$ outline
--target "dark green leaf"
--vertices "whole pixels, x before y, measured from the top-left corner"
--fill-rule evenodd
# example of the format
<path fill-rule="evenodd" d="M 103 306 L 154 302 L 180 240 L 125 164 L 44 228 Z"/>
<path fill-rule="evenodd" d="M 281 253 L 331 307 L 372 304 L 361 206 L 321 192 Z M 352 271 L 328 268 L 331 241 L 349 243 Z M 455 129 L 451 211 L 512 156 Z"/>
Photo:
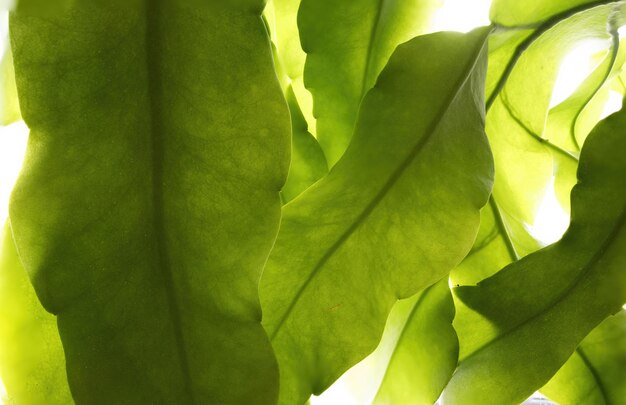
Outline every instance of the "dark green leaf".
<path fill-rule="evenodd" d="M 465 336 L 458 329 L 461 345 L 461 364 L 444 393 L 444 401 L 449 403 L 480 404 L 496 399 L 503 404 L 521 402 L 544 384 L 566 361 L 586 335 L 606 317 L 620 310 L 626 299 L 626 200 L 626 158 L 623 152 L 626 148 L 626 138 L 622 129 L 626 126 L 626 111 L 607 118 L 592 132 L 583 150 L 578 174 L 579 182 L 572 192 L 572 219 L 570 227 L 560 242 L 520 260 L 474 287 L 460 287 L 455 290 L 460 301 L 476 312 L 469 311 L 461 305 L 457 309 L 460 318 L 474 326 Z"/>
<path fill-rule="evenodd" d="M 19 253 L 45 308 L 56 315 L 66 355 L 69 382 L 76 402 L 91 404 L 203 403 L 270 404 L 276 400 L 278 372 L 272 350 L 260 323 L 258 280 L 277 231 L 280 215 L 279 191 L 285 180 L 289 158 L 289 113 L 275 75 L 268 38 L 261 16 L 262 0 L 242 0 L 212 3 L 165 0 L 144 2 L 74 2 L 69 9 L 40 18 L 20 11 L 12 16 L 11 32 L 22 112 L 31 132 L 25 166 L 12 197 L 10 216 Z"/>
<path fill-rule="evenodd" d="M 601 405 L 626 405 L 626 311 L 621 310 L 617 315 L 609 317 L 594 330 L 581 344 L 567 362 L 541 391 L 545 395 L 560 405 L 596 404 Z"/>
<path fill-rule="evenodd" d="M 484 133 L 484 81 L 486 54 L 484 45 L 487 29 L 467 35 L 442 33 L 419 37 L 399 47 L 362 105 L 354 139 L 345 155 L 328 175 L 284 208 L 281 230 L 262 279 L 261 290 L 265 326 L 273 342 L 281 369 L 281 404 L 303 404 L 311 393 L 320 393 L 348 368 L 374 350 L 381 336 L 388 313 L 397 299 L 410 296 L 445 276 L 469 250 L 477 232 L 479 209 L 486 203 L 492 183 L 492 161 Z M 428 60 L 422 55 L 438 55 Z"/>

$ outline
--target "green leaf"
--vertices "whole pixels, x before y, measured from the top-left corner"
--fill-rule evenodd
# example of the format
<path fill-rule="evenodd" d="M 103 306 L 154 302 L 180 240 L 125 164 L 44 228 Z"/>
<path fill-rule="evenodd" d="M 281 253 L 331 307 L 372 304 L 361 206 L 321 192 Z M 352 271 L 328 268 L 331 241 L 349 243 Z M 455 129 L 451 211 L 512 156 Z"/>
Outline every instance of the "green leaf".
<path fill-rule="evenodd" d="M 13 66 L 13 59 L 11 51 L 8 46 L 5 52 L 1 57 L 0 62 L 0 126 L 8 125 L 21 119 L 16 87 L 15 80 L 15 74 Z"/>
<path fill-rule="evenodd" d="M 604 405 L 621 405 L 626 404 L 626 343 L 626 311 L 622 310 L 616 315 L 608 318 L 586 337 L 576 351 L 548 384 L 541 389 L 542 393 L 561 405 L 595 404 Z"/>
<path fill-rule="evenodd" d="M 378 366 L 385 369 L 384 375 L 373 403 L 377 405 L 390 404 L 432 404 L 436 402 L 457 366 L 458 352 L 458 338 L 452 326 L 454 315 L 454 307 L 447 277 L 406 302 L 400 301 L 394 307 L 390 315 L 381 343 L 372 356 L 388 354 L 385 365 L 379 363 Z"/>
<path fill-rule="evenodd" d="M 490 19 L 497 24 L 510 27 L 530 25 L 540 23 L 553 18 L 563 18 L 561 14 L 570 14 L 576 11 L 608 3 L 616 3 L 616 0 L 527 0 L 523 1 L 513 0 L 493 0 L 490 12 Z"/>
<path fill-rule="evenodd" d="M 388 313 L 397 299 L 409 297 L 445 276 L 467 253 L 476 236 L 479 210 L 487 201 L 493 176 L 491 155 L 484 134 L 484 80 L 486 57 L 484 43 L 488 30 L 482 29 L 468 35 L 441 33 L 416 38 L 398 48 L 376 84 L 363 101 L 354 138 L 347 152 L 328 175 L 284 207 L 280 233 L 260 283 L 265 323 L 281 366 L 281 404 L 302 404 L 313 393 L 319 394 L 347 369 L 373 351 L 381 336 Z M 422 58 L 425 54 L 438 56 L 434 58 Z"/>
<path fill-rule="evenodd" d="M 519 59 L 536 38 L 535 36 L 539 30 L 526 29 L 526 30 L 519 29 L 513 30 L 495 28 L 489 36 L 489 67 L 486 82 L 486 92 L 488 100 L 488 108 L 492 103 L 494 98 L 498 96 L 502 86 L 507 81 L 512 69 Z M 503 80 L 502 84 L 498 83 Z"/>
<path fill-rule="evenodd" d="M 626 111 L 607 118 L 592 132 L 583 149 L 578 174 L 579 182 L 572 192 L 572 219 L 570 227 L 561 241 L 513 264 L 474 287 L 462 287 L 455 289 L 455 294 L 461 302 L 476 312 L 469 311 L 461 305 L 457 307 L 458 317 L 473 325 L 473 329 L 464 336 L 458 328 L 461 349 L 461 364 L 444 393 L 444 401 L 451 403 L 475 404 L 485 403 L 497 398 L 499 403 L 508 404 L 522 401 L 548 381 L 551 377 L 567 360 L 587 334 L 608 316 L 619 311 L 626 300 L 626 226 L 626 160 L 623 152 L 626 148 L 626 138 L 621 130 L 626 124 Z"/>
<path fill-rule="evenodd" d="M 328 168 L 325 157 L 317 141 L 308 131 L 308 125 L 300 109 L 295 95 L 292 88 L 288 87 L 286 96 L 290 108 L 292 127 L 292 158 L 288 178 L 281 192 L 282 197 L 284 202 L 289 202 L 318 180 L 328 173 Z"/>
<path fill-rule="evenodd" d="M 281 59 L 287 74 L 292 80 L 303 76 L 306 54 L 301 48 L 297 20 L 298 10 L 300 6 L 300 0 L 270 0 L 266 9 L 266 14 L 271 11 L 273 23 L 273 40 L 280 51 Z"/>
<path fill-rule="evenodd" d="M 39 302 L 17 255 L 8 224 L 4 228 L 0 243 L 1 248 L 0 257 L 0 373 L 7 396 L 4 403 L 36 405 L 65 405 L 73 403 L 67 383 L 63 350 L 56 323 L 56 318 L 44 310 Z"/>
<path fill-rule="evenodd" d="M 576 181 L 574 170 L 575 165 L 570 156 L 577 156 L 581 146 L 592 129 L 600 120 L 609 97 L 609 93 L 622 69 L 626 60 L 626 47 L 620 44 L 616 26 L 612 28 L 613 43 L 611 49 L 602 62 L 570 97 L 550 111 L 544 136 L 551 143 L 558 146 L 558 148 L 552 148 L 556 169 L 556 176 L 555 189 L 558 200 L 565 209 L 569 211 L 569 196 L 572 188 Z"/>
<path fill-rule="evenodd" d="M 277 397 L 278 371 L 270 344 L 262 327 L 257 283 L 277 232 L 281 207 L 279 192 L 286 178 L 289 159 L 289 113 L 274 72 L 269 41 L 261 16 L 263 1 L 243 0 L 200 4 L 167 0 L 145 2 L 74 2 L 69 9 L 40 18 L 18 10 L 12 17 L 11 29 L 21 107 L 31 131 L 26 161 L 11 201 L 10 216 L 18 250 L 44 308 L 56 315 L 66 355 L 69 384 L 77 403 L 99 404 L 192 403 L 273 404 Z"/>
<path fill-rule="evenodd" d="M 344 374 L 318 400 L 325 402 L 347 389 L 350 394 L 352 402 L 360 404 L 434 403 L 449 380 L 457 364 L 458 348 L 458 341 L 451 323 L 454 316 L 454 308 L 447 277 L 409 298 L 400 300 L 394 304 L 387 320 L 381 340 L 375 351 Z"/>
<path fill-rule="evenodd" d="M 300 0 L 269 0 L 265 9 L 264 14 L 270 22 L 272 36 L 272 40 L 278 51 L 276 60 L 279 60 L 291 86 L 299 105 L 299 109 L 306 120 L 311 133 L 315 134 L 316 121 L 313 115 L 313 103 L 312 96 L 304 85 L 304 69 L 306 57 L 306 53 L 302 50 L 297 22 L 297 17 L 300 4 Z"/>
<path fill-rule="evenodd" d="M 281 196 L 283 203 L 289 202 L 318 180 L 328 173 L 328 166 L 323 152 L 317 140 L 309 131 L 309 125 L 301 110 L 293 88 L 293 83 L 285 71 L 279 53 L 273 41 L 272 48 L 276 72 L 286 97 L 291 117 L 292 146 L 291 151 L 291 163 L 287 180 L 281 191 Z M 272 25 L 271 18 L 266 18 L 268 25 Z M 267 8 L 264 17 L 269 14 Z"/>
<path fill-rule="evenodd" d="M 480 226 L 477 238 L 471 250 L 461 263 L 451 272 L 450 279 L 453 285 L 473 285 L 495 273 L 530 250 L 536 250 L 540 247 L 528 234 L 520 229 L 513 228 L 514 221 L 508 219 L 500 212 L 496 202 L 492 197 L 489 204 L 482 209 Z"/>
<path fill-rule="evenodd" d="M 610 45 L 611 34 L 607 30 L 609 18 L 616 10 L 616 5 L 606 5 L 578 13 L 563 21 L 548 25 L 520 42 L 519 36 L 506 37 L 516 48 L 507 63 L 501 56 L 496 64 L 490 66 L 487 83 L 494 83 L 498 78 L 488 101 L 487 132 L 494 154 L 497 176 L 494 192 L 494 197 L 503 214 L 518 224 L 532 224 L 546 191 L 554 175 L 562 193 L 568 192 L 572 186 L 577 160 L 575 156 L 544 138 L 550 103 L 561 60 L 578 42 L 592 38 L 603 39 Z M 509 54 L 512 45 L 500 45 L 497 49 L 504 48 L 503 54 Z M 534 251 L 534 246 L 524 246 L 526 252 Z"/>
<path fill-rule="evenodd" d="M 626 46 L 621 46 L 615 29 L 614 34 L 614 40 L 610 50 L 594 70 L 569 98 L 550 110 L 544 137 L 554 144 L 571 153 L 577 154 L 587 135 L 600 119 L 600 115 L 608 98 L 608 92 L 613 78 L 619 73 L 626 60 Z"/>
<path fill-rule="evenodd" d="M 535 217 L 553 173 L 553 158 L 548 147 L 522 124 L 502 100 L 498 98 L 489 111 L 487 117 L 487 132 L 494 155 L 496 171 L 498 174 L 493 193 L 494 197 L 503 213 L 513 221 L 519 224 L 531 224 Z M 533 250 L 530 246 L 524 250 Z"/>
<path fill-rule="evenodd" d="M 416 36 L 427 32 L 431 14 L 441 4 L 441 0 L 411 0 L 405 1 L 367 0 L 338 1 L 334 0 L 302 0 L 298 17 L 302 47 L 307 55 L 303 82 L 313 95 L 314 103 L 314 114 L 317 119 L 317 136 L 331 167 L 337 162 L 346 149 L 353 135 L 361 101 L 369 89 L 374 85 L 379 74 L 398 45 Z"/>
<path fill-rule="evenodd" d="M 318 180 L 328 173 L 328 166 L 323 152 L 316 138 L 311 134 L 309 122 L 305 117 L 300 106 L 300 102 L 308 103 L 306 95 L 299 100 L 294 89 L 298 82 L 302 82 L 302 75 L 292 79 L 286 70 L 283 56 L 275 45 L 279 43 L 276 33 L 276 27 L 281 25 L 277 22 L 273 7 L 267 6 L 264 12 L 264 17 L 272 39 L 272 47 L 275 69 L 289 107 L 291 118 L 292 143 L 290 168 L 287 180 L 281 191 L 281 196 L 283 203 L 289 202 Z M 305 93 L 310 97 L 308 91 L 302 87 L 301 93 Z"/>

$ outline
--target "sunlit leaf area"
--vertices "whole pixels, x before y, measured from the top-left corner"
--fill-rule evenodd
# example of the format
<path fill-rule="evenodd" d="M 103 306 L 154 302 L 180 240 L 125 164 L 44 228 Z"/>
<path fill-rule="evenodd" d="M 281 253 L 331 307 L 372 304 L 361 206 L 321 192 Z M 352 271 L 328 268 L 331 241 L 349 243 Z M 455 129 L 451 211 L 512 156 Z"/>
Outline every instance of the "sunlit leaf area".
<path fill-rule="evenodd" d="M 0 405 L 124 404 L 325 405 L 508 405 L 626 405 L 626 112 L 621 109 L 626 90 L 626 1 L 606 0 L 44 0 L 0 1 Z"/>

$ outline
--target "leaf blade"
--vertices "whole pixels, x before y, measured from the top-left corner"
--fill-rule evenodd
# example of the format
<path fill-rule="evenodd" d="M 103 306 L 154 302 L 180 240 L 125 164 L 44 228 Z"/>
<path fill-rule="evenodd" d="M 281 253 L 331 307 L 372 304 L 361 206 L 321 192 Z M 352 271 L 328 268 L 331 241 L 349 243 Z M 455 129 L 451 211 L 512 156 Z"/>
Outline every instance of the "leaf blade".
<path fill-rule="evenodd" d="M 626 400 L 626 387 L 623 383 L 626 378 L 626 311 L 620 311 L 619 313 L 608 318 L 589 334 L 568 361 L 541 391 L 550 398 L 560 404 L 567 405 L 580 404 L 586 401 L 601 404 L 624 404 Z"/>
<path fill-rule="evenodd" d="M 486 202 L 492 180 L 491 158 L 483 130 L 484 41 L 488 30 L 483 29 L 466 36 L 448 33 L 419 37 L 400 47 L 362 105 L 358 129 L 349 149 L 330 174 L 310 188 L 300 197 L 284 207 L 281 229 L 261 282 L 261 299 L 264 312 L 264 324 L 271 338 L 281 366 L 281 403 L 302 403 L 312 393 L 319 393 L 344 371 L 374 349 L 381 334 L 388 311 L 396 299 L 409 296 L 438 280 L 462 258 L 473 241 L 478 224 L 478 209 Z M 435 52 L 435 47 L 442 57 L 432 64 L 418 57 L 425 52 Z M 471 157 L 463 153 L 469 148 L 451 146 L 458 141 L 473 144 Z M 359 329 L 358 343 L 345 331 L 348 325 Z M 417 121 L 404 111 L 423 111 L 425 119 Z M 442 209 L 453 200 L 457 210 L 449 214 Z M 458 170 L 458 161 L 466 161 L 473 170 Z M 368 313 L 368 319 L 355 324 L 354 316 Z M 438 204 L 431 206 L 425 194 L 436 196 Z M 440 75 L 447 79 L 439 81 L 418 79 Z M 331 348 L 324 343 L 329 333 L 335 342 Z M 379 256 L 371 249 L 362 248 L 374 244 L 378 252 L 389 252 Z M 417 224 L 423 224 L 430 232 L 419 232 Z M 425 250 L 415 254 L 407 253 L 418 246 Z M 453 234 L 457 243 L 442 242 Z M 440 182 L 456 184 L 451 188 L 440 187 Z M 434 166 L 441 170 L 436 176 L 428 169 Z M 411 274 L 415 268 L 424 268 L 423 274 Z M 364 274 L 354 273 L 360 268 L 369 269 Z M 381 286 L 373 291 L 367 289 L 371 285 Z M 377 134 L 389 134 L 385 141 Z M 440 158 L 451 152 L 450 160 Z M 468 131 L 456 132 L 455 128 L 464 128 Z M 447 249 L 456 246 L 454 255 Z M 382 235 L 377 229 L 386 229 Z"/>
<path fill-rule="evenodd" d="M 12 16 L 11 31 L 22 107 L 31 135 L 25 166 L 12 197 L 10 215 L 20 255 L 46 309 L 56 314 L 66 355 L 71 391 L 78 403 L 220 402 L 225 403 L 273 403 L 277 394 L 277 368 L 269 342 L 261 324 L 257 288 L 260 272 L 274 240 L 280 215 L 279 191 L 287 173 L 289 149 L 289 120 L 287 108 L 273 69 L 269 41 L 260 16 L 263 1 L 249 0 L 207 5 L 162 1 L 105 4 L 100 2 L 75 3 L 43 19 L 20 10 Z M 232 389 L 243 378 L 250 382 Z"/>
<path fill-rule="evenodd" d="M 590 136 L 582 153 L 578 176 L 579 182 L 572 193 L 572 223 L 562 240 L 556 244 L 524 258 L 474 287 L 461 287 L 455 290 L 457 298 L 480 314 L 472 317 L 487 333 L 466 341 L 474 348 L 465 357 L 444 394 L 444 399 L 452 402 L 475 403 L 496 397 L 505 403 L 521 402 L 549 379 L 568 358 L 588 333 L 607 316 L 619 311 L 626 297 L 623 268 L 624 229 L 626 214 L 626 198 L 623 174 L 626 164 L 620 153 L 626 146 L 620 130 L 624 125 L 626 114 L 622 112 L 609 117 Z M 598 203 L 604 207 L 601 213 L 594 209 Z M 487 372 L 492 377 L 487 383 L 484 379 Z M 550 274 L 542 271 L 546 268 L 552 268 Z M 516 290 L 505 287 L 515 284 Z"/>
<path fill-rule="evenodd" d="M 373 402 L 375 405 L 404 403 L 421 404 L 432 404 L 436 402 L 456 368 L 458 356 L 458 340 L 452 325 L 454 314 L 454 307 L 447 277 L 422 292 L 402 324 L 402 330 L 394 346 L 385 368 L 385 373 Z M 385 344 L 384 337 L 381 345 Z"/>
<path fill-rule="evenodd" d="M 331 167 L 339 160 L 352 138 L 361 100 L 374 83 L 397 45 L 428 31 L 429 17 L 440 2 L 436 0 L 420 1 L 361 0 L 342 3 L 330 0 L 302 0 L 298 16 L 302 47 L 307 54 L 304 75 L 304 85 L 313 93 L 314 105 L 314 114 L 317 119 L 317 136 Z"/>

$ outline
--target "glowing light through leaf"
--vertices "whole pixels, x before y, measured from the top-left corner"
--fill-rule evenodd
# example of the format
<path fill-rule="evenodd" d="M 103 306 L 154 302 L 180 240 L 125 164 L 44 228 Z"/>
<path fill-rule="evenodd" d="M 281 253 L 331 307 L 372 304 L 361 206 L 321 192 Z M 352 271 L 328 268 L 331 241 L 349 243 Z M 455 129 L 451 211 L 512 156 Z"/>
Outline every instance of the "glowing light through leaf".
<path fill-rule="evenodd" d="M 569 216 L 562 208 L 555 193 L 554 184 L 554 177 L 547 187 L 545 195 L 532 225 L 526 226 L 531 236 L 546 246 L 560 240 L 569 225 Z"/>
<path fill-rule="evenodd" d="M 477 27 L 490 24 L 489 17 L 489 10 L 492 0 L 447 0 L 442 2 L 441 7 L 435 12 L 432 22 L 432 31 L 449 31 L 468 32 Z"/>
<path fill-rule="evenodd" d="M 561 62 L 558 77 L 553 90 L 550 107 L 554 107 L 568 98 L 582 83 L 585 79 L 597 66 L 603 59 L 597 55 L 603 55 L 604 51 L 608 51 L 610 44 L 607 40 L 593 39 L 580 42 Z"/>
<path fill-rule="evenodd" d="M 28 135 L 28 129 L 23 121 L 4 127 L 0 127 L 0 173 L 3 173 L 0 177 L 0 223 L 4 224 L 8 211 L 8 203 L 10 194 L 21 167 L 26 147 Z"/>
<path fill-rule="evenodd" d="M 601 120 L 612 114 L 622 109 L 622 96 L 618 91 L 611 90 L 609 93 L 609 97 L 601 116 Z"/>

